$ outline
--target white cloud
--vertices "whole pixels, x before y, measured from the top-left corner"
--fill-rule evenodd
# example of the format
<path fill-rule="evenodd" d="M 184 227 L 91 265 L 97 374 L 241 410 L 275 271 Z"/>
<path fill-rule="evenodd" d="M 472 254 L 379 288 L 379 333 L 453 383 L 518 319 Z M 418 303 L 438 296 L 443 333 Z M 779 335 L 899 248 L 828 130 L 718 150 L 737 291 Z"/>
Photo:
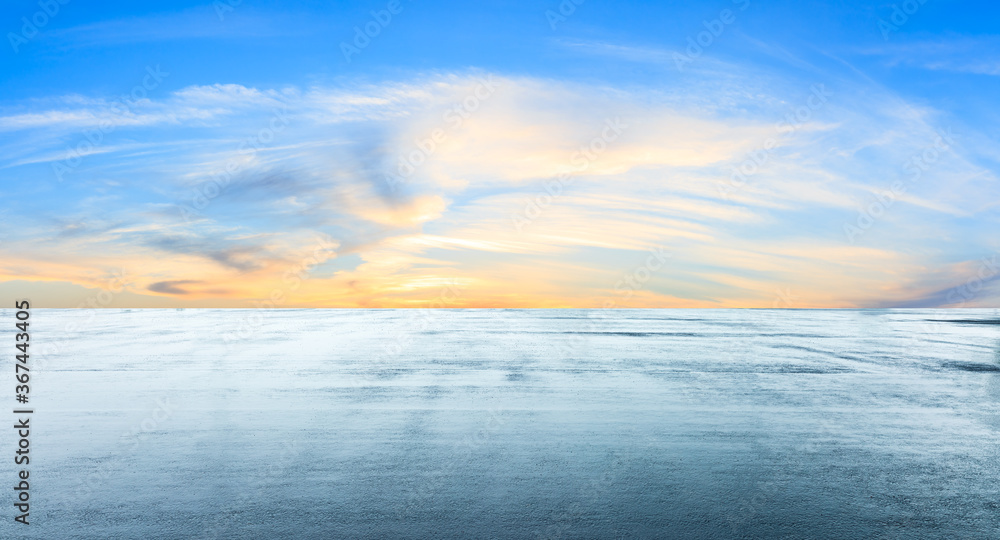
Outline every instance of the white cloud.
<path fill-rule="evenodd" d="M 840 230 L 881 191 L 906 174 L 906 161 L 931 146 L 942 126 L 939 112 L 911 105 L 883 88 L 845 79 L 829 83 L 829 99 L 816 107 L 813 81 L 767 79 L 746 71 L 727 74 L 713 94 L 713 74 L 702 74 L 697 94 L 685 102 L 682 89 L 620 89 L 545 79 L 472 73 L 431 75 L 400 82 L 332 87 L 262 89 L 230 84 L 195 86 L 143 101 L 122 119 L 121 131 L 89 154 L 81 170 L 106 180 L 150 178 L 148 195 L 191 206 L 211 178 L 225 178 L 225 185 L 205 201 L 197 221 L 183 222 L 166 207 L 141 212 L 121 209 L 114 240 L 147 257 L 157 249 L 196 246 L 201 251 L 174 265 L 188 274 L 157 273 L 150 282 L 187 280 L 198 264 L 229 264 L 227 271 L 264 272 L 286 258 L 285 251 L 258 235 L 287 227 L 286 241 L 301 243 L 315 229 L 334 235 L 364 262 L 328 279 L 369 291 L 409 290 L 453 272 L 492 288 L 502 283 L 481 277 L 493 257 L 510 256 L 503 264 L 521 273 L 531 266 L 522 256 L 544 265 L 557 260 L 574 267 L 601 266 L 595 252 L 641 252 L 665 244 L 682 252 L 661 285 L 676 302 L 686 284 L 701 301 L 770 302 L 773 288 L 792 283 L 811 305 L 827 305 L 841 298 L 862 306 L 866 290 L 879 290 L 878 298 L 904 299 L 913 273 L 923 270 L 912 248 L 922 239 L 905 237 L 918 224 L 977 212 L 999 199 L 993 172 L 975 164 L 975 133 L 938 158 L 864 239 L 872 245 L 850 246 Z M 114 100 L 62 99 L 42 103 L 52 109 L 0 116 L 0 128 L 29 135 L 53 131 L 62 135 L 6 165 L 14 174 L 26 174 L 104 118 Z M 537 217 L 521 230 L 511 220 L 548 196 Z M 253 240 L 258 250 L 242 251 L 206 240 L 219 234 L 240 246 Z M 554 195 L 544 187 L 566 171 L 575 173 Z M 147 238 L 158 230 L 186 239 L 184 245 Z M 740 185 L 733 185 L 733 172 L 753 161 L 753 168 Z M 279 131 L 272 128 L 276 109 L 289 120 Z M 246 261 L 258 252 L 272 257 L 257 266 Z M 413 173 L 398 179 L 401 160 L 409 161 Z M 610 285 L 590 283 L 598 291 Z"/>

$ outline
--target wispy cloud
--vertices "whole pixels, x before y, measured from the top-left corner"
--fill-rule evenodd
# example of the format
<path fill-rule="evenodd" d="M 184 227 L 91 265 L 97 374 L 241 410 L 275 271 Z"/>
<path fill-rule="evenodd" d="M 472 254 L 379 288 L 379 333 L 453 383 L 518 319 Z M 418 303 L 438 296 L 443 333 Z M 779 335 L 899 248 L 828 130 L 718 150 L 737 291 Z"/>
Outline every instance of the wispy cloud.
<path fill-rule="evenodd" d="M 308 18 L 286 14 L 272 13 L 263 14 L 246 5 L 222 22 L 210 2 L 203 6 L 178 12 L 156 13 L 106 20 L 71 27 L 49 30 L 43 37 L 61 44 L 67 48 L 114 46 L 148 42 L 198 39 L 205 40 L 221 40 L 243 38 L 265 38 L 291 35 L 295 32 L 301 33 L 311 28 Z"/>
<path fill-rule="evenodd" d="M 191 293 L 182 287 L 186 285 L 197 284 L 203 283 L 198 280 L 175 280 L 173 281 L 163 281 L 150 284 L 147 288 L 150 291 L 158 293 L 174 295 L 186 295 Z"/>
<path fill-rule="evenodd" d="M 864 48 L 859 50 L 860 54 L 881 58 L 887 66 L 902 66 L 937 71 L 994 76 L 1000 75 L 1000 60 L 996 60 L 1000 47 L 1000 40 L 994 36 L 978 37 L 952 36 L 888 44 L 875 48 Z"/>
<path fill-rule="evenodd" d="M 692 95 L 675 88 L 629 88 L 481 72 L 437 73 L 388 82 L 266 89 L 232 84 L 193 85 L 138 104 L 116 133 L 90 154 L 64 185 L 90 193 L 97 178 L 111 181 L 99 188 L 128 202 L 103 205 L 96 199 L 52 206 L 47 220 L 29 215 L 15 242 L 21 254 L 0 262 L 4 279 L 67 280 L 89 287 L 111 266 L 129 266 L 141 291 L 196 302 L 212 297 L 226 302 L 265 297 L 295 272 L 319 236 L 336 240 L 340 256 L 321 263 L 295 291 L 291 306 L 407 306 L 451 278 L 466 287 L 457 305 L 585 306 L 614 291 L 622 262 L 643 257 L 650 249 L 669 248 L 677 257 L 633 300 L 638 306 L 770 306 L 776 288 L 795 289 L 803 306 L 862 306 L 937 298 L 919 276 L 926 272 L 925 252 L 952 265 L 971 259 L 966 250 L 953 250 L 948 238 L 964 234 L 959 218 L 990 210 L 982 201 L 999 200 L 994 174 L 978 160 L 976 133 L 940 156 L 856 246 L 841 231 L 876 195 L 907 174 L 907 160 L 925 150 L 943 127 L 936 112 L 846 73 L 822 82 L 733 67 L 689 75 L 699 91 Z M 0 119 L 0 127 L 14 137 L 47 135 L 31 156 L 14 157 L 14 140 L 0 145 L 8 172 L 43 186 L 58 186 L 47 167 L 51 157 L 107 116 L 113 99 L 64 97 L 13 105 Z M 653 61 L 657 52 L 579 43 L 591 53 L 626 54 Z M 912 232 L 932 222 L 939 232 L 935 239 L 914 238 Z M 830 95 L 821 107 L 815 106 L 816 84 L 825 84 Z M 514 226 L 514 216 L 531 216 L 529 226 Z M 43 251 L 63 253 L 60 262 L 44 256 Z"/>

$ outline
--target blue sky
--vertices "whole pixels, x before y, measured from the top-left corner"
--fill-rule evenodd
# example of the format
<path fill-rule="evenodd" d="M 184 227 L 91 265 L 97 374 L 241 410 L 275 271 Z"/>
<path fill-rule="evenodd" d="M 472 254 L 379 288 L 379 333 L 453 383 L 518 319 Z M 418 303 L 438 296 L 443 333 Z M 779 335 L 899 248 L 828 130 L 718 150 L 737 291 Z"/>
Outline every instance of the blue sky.
<path fill-rule="evenodd" d="M 5 35 L 0 82 L 0 251 L 0 297 L 37 297 L 46 305 L 158 306 L 310 306 L 731 307 L 907 307 L 999 305 L 998 264 L 1000 40 L 996 6 L 986 2 L 617 2 L 424 3 L 420 2 L 184 2 L 87 4 L 11 2 L 0 24 Z"/>

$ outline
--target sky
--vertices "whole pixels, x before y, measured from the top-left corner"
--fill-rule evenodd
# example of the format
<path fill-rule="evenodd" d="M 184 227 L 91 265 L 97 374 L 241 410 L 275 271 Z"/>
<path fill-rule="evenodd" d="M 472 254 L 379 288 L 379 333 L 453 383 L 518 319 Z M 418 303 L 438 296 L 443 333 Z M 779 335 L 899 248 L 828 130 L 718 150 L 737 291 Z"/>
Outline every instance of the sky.
<path fill-rule="evenodd" d="M 811 308 L 1000 307 L 1000 7 L 994 2 L 915 0 L 894 3 L 727 0 L 688 2 L 603 2 L 592 0 L 525 2 L 276 2 L 245 0 L 152 3 L 14 0 L 3 9 L 0 51 L 0 302 L 29 298 L 35 307 L 171 307 Z"/>

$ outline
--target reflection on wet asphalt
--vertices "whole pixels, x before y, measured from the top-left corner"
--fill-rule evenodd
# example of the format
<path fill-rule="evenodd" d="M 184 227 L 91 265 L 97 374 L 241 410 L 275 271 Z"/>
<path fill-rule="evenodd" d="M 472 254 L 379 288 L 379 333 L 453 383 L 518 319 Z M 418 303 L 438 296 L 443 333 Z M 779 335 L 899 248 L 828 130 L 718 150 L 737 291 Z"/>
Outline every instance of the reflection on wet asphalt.
<path fill-rule="evenodd" d="M 47 342 L 59 350 L 39 358 L 33 381 L 32 526 L 14 529 L 10 517 L 0 527 L 2 538 L 997 538 L 1000 526 L 1000 318 L 996 310 L 618 310 L 270 310 L 34 310 L 32 342 L 40 354 Z M 240 327 L 252 329 L 252 337 L 226 342 Z M 15 476 L 6 460 L 5 483 Z"/>

